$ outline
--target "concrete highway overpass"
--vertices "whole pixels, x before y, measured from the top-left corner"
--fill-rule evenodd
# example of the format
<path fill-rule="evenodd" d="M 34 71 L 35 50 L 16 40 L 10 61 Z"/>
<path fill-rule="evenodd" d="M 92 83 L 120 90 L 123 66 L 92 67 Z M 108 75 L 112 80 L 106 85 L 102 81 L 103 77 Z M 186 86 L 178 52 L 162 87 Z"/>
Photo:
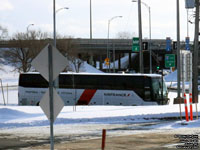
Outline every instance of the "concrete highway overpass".
<path fill-rule="evenodd" d="M 111 62 L 115 57 L 115 60 L 119 60 L 118 62 L 119 64 L 119 68 L 117 68 L 118 71 L 122 70 L 124 70 L 120 68 L 120 59 L 121 58 L 125 55 L 129 55 L 129 64 L 128 69 L 134 70 L 138 71 L 139 67 L 139 54 L 133 61 L 131 58 L 132 50 L 132 39 L 78 39 L 59 39 L 58 38 L 57 43 L 62 42 L 70 42 L 77 46 L 76 47 L 75 49 L 72 49 L 73 53 L 75 53 L 81 55 L 88 55 L 88 57 L 84 59 L 86 60 L 95 67 L 98 60 L 100 63 L 100 70 L 103 70 L 102 65 L 102 64 L 107 56 L 107 50 L 109 51 L 111 58 Z M 166 39 L 152 39 L 151 42 L 152 58 L 153 66 L 153 70 L 155 70 L 158 64 L 161 68 L 164 67 L 164 55 L 174 53 L 175 55 L 177 50 L 173 49 L 173 41 L 171 44 L 172 50 L 170 51 L 166 51 Z M 143 50 L 144 58 L 144 66 L 145 72 L 148 72 L 149 68 L 149 45 L 148 45 L 150 41 L 143 39 L 145 50 Z M 8 41 L 0 41 L 0 48 L 15 48 L 21 46 L 17 40 L 12 40 Z M 37 44 L 40 42 L 47 43 L 51 43 L 53 42 L 52 38 L 47 40 L 36 40 L 32 41 L 31 40 L 32 44 Z M 185 45 L 185 43 L 181 43 L 181 48 L 184 49 Z M 26 43 L 31 42 L 27 40 L 28 41 L 23 41 Z"/>

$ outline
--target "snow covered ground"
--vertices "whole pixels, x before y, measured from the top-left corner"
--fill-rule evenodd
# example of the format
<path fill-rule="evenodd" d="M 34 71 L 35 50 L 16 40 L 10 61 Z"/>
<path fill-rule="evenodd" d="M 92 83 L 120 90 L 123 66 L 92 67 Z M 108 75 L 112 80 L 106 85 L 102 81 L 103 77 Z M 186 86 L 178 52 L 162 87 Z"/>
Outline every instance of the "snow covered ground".
<path fill-rule="evenodd" d="M 177 71 L 175 71 L 165 76 L 164 77 L 166 84 L 168 88 L 177 89 Z M 189 85 L 190 83 L 189 82 L 185 82 L 184 84 L 185 88 L 185 89 L 189 90 Z M 180 81 L 180 86 L 182 89 L 182 84 L 184 83 L 181 82 Z M 200 92 L 200 87 L 198 84 L 198 89 Z"/>
<path fill-rule="evenodd" d="M 173 105 L 173 98 L 177 97 L 176 93 L 170 92 L 169 95 L 170 100 L 171 100 L 169 105 L 161 106 L 106 106 L 77 106 L 75 111 L 73 111 L 74 107 L 72 106 L 65 106 L 57 118 L 55 122 L 55 132 L 60 134 L 64 134 L 63 130 L 67 130 L 70 134 L 79 133 L 87 133 L 87 134 L 96 132 L 96 129 L 102 128 L 123 127 L 132 125 L 130 129 L 119 133 L 122 135 L 129 134 L 136 132 L 142 132 L 145 130 L 152 130 L 156 131 L 165 130 L 174 132 L 178 129 L 190 131 L 192 131 L 188 133 L 195 134 L 200 133 L 200 119 L 187 122 L 183 119 L 181 122 L 179 118 L 180 114 L 179 109 L 180 111 L 179 105 Z M 4 101 L 2 91 L 0 93 L 0 129 L 1 133 L 14 133 L 22 135 L 26 135 L 29 134 L 37 136 L 43 136 L 43 134 L 49 134 L 48 125 L 49 127 L 49 122 L 40 107 L 34 106 L 17 106 L 17 92 L 18 76 L 19 74 L 11 72 L 12 68 L 6 65 L 5 67 L 6 72 L 0 72 L 0 77 L 3 83 L 4 87 L 4 96 L 5 102 L 9 104 L 8 106 L 3 106 Z M 193 115 L 196 116 L 196 108 L 195 104 L 193 104 Z M 184 109 L 184 105 L 181 105 L 182 116 L 186 115 L 185 114 Z M 145 124 L 154 123 L 147 126 L 143 126 L 141 131 L 141 124 Z M 8 89 L 8 95 L 6 89 L 7 83 L 10 87 Z M 197 108 L 200 108 L 200 106 L 198 103 Z M 170 117 L 174 119 L 169 121 Z M 132 127 L 132 126 L 134 125 L 134 131 Z"/>
<path fill-rule="evenodd" d="M 76 111 L 73 111 L 73 106 L 65 106 L 55 121 L 55 125 L 72 124 L 127 124 L 151 122 L 158 122 L 164 119 L 173 118 L 178 118 L 180 114 L 179 113 L 179 105 L 167 105 L 165 106 L 131 106 L 127 107 L 123 106 L 76 106 Z M 24 127 L 45 126 L 50 125 L 46 117 L 42 111 L 40 107 L 34 106 L 0 106 L 0 128 L 13 128 Z M 182 127 L 179 120 L 170 124 L 163 124 L 159 126 L 155 126 L 155 128 L 163 129 L 169 129 L 178 128 Z M 185 128 L 199 127 L 200 120 L 195 120 L 189 122 Z M 195 116 L 196 114 L 194 111 L 193 115 Z M 183 106 L 181 110 L 184 110 Z M 184 115 L 183 111 L 182 113 L 183 117 Z"/>

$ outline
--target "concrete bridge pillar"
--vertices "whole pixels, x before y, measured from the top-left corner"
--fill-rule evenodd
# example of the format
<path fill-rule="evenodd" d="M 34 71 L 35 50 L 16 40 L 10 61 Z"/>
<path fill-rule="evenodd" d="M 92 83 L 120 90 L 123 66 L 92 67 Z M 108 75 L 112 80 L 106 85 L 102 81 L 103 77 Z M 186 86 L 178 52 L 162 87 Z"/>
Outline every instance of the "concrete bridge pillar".
<path fill-rule="evenodd" d="M 121 70 L 121 53 L 118 53 L 118 69 Z"/>
<path fill-rule="evenodd" d="M 132 64 L 131 57 L 131 53 L 129 53 L 129 68 L 132 68 Z"/>
<path fill-rule="evenodd" d="M 102 56 L 103 55 L 100 55 L 100 60 L 99 58 L 100 62 L 99 60 L 99 67 L 101 71 L 103 69 L 102 66 L 103 61 Z"/>
<path fill-rule="evenodd" d="M 89 58 L 89 64 L 93 66 L 94 66 L 94 57 L 92 53 Z"/>

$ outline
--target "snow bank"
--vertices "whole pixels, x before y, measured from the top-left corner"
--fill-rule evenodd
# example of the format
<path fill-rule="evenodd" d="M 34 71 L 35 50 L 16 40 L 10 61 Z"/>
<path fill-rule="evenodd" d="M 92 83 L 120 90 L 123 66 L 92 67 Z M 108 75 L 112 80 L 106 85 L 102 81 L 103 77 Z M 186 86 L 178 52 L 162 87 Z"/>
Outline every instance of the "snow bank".
<path fill-rule="evenodd" d="M 73 106 L 65 106 L 59 115 L 55 122 L 56 125 L 71 124 L 122 124 L 150 122 L 160 121 L 160 119 L 174 117 L 179 118 L 179 105 L 168 106 L 131 106 L 127 107 L 121 106 L 76 106 L 77 111 L 73 113 Z M 42 111 L 40 107 L 34 106 L 0 106 L 0 128 L 10 128 L 25 127 L 44 126 L 48 126 L 49 122 L 46 117 Z M 177 128 L 182 127 L 179 120 L 174 122 L 169 122 L 169 124 L 163 125 L 162 124 L 162 128 Z M 199 127 L 200 120 L 194 120 L 196 121 L 189 122 L 187 126 L 185 126 L 189 128 L 194 127 Z M 161 128 L 161 126 L 155 126 L 155 128 Z M 194 115 L 195 117 L 195 112 Z"/>
<path fill-rule="evenodd" d="M 103 73 L 103 72 L 90 65 L 86 62 L 85 63 L 84 61 L 83 66 L 80 71 L 81 72 L 94 73 Z"/>
<path fill-rule="evenodd" d="M 168 82 L 177 82 L 177 70 L 165 76 L 164 77 L 165 81 Z"/>

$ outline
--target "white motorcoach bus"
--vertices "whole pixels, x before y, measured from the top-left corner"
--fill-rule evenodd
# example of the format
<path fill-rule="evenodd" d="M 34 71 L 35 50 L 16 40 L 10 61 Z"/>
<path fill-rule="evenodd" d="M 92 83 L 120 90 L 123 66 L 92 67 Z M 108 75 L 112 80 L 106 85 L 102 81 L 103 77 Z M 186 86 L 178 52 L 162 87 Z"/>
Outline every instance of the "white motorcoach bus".
<path fill-rule="evenodd" d="M 73 73 L 61 73 L 59 76 L 59 87 L 57 90 L 58 93 L 63 100 L 66 105 L 121 105 L 125 106 L 146 105 L 160 105 L 168 103 L 166 83 L 162 81 L 161 75 L 151 74 L 105 74 Z M 48 82 L 38 73 L 22 73 L 19 78 L 18 99 L 19 105 L 39 105 L 40 99 L 42 98 L 48 87 Z"/>

